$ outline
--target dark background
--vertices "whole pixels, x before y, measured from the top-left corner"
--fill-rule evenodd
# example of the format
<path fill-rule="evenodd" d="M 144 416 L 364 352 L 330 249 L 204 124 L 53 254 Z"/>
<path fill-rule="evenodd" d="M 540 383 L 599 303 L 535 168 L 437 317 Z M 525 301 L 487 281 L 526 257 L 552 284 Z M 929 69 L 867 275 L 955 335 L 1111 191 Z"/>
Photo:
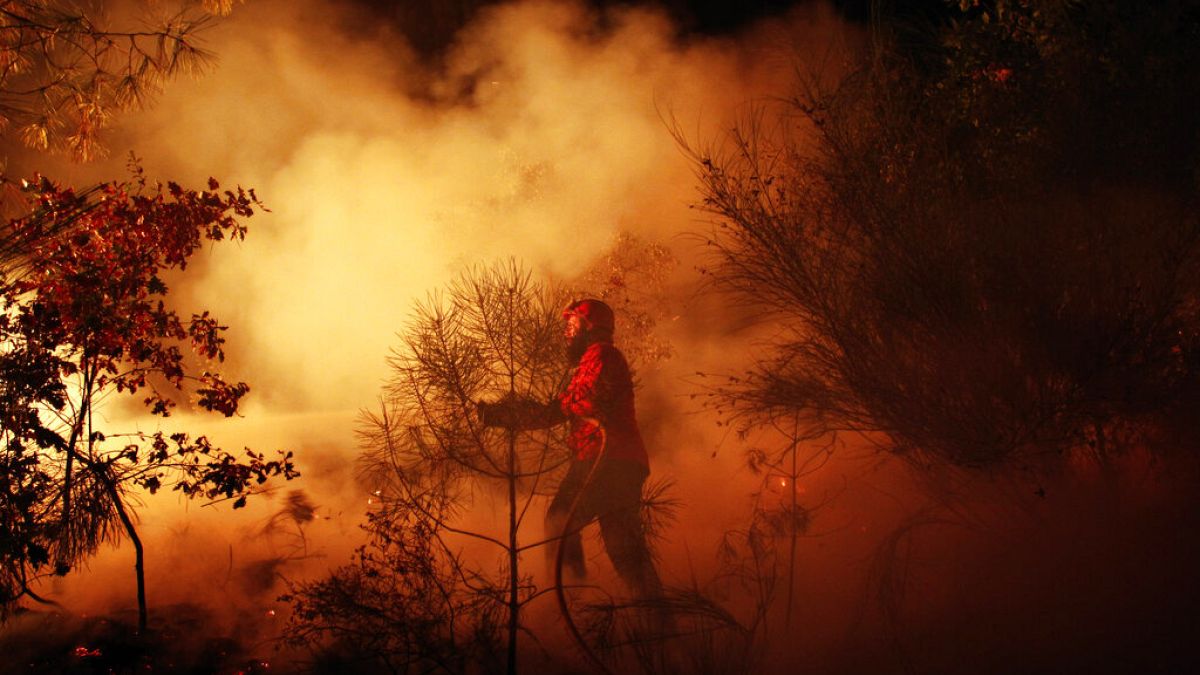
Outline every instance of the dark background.
<path fill-rule="evenodd" d="M 355 28 L 368 30 L 384 22 L 392 25 L 408 38 L 419 53 L 428 58 L 436 58 L 444 48 L 453 42 L 454 35 L 477 13 L 490 5 L 499 4 L 499 0 L 445 0 L 434 4 L 392 0 L 344 0 L 362 10 L 354 20 L 362 24 Z M 819 0 L 743 0 L 734 2 L 715 0 L 588 0 L 588 4 L 602 14 L 605 10 L 626 7 L 650 7 L 665 10 L 674 20 L 681 37 L 731 35 L 757 20 L 785 14 L 795 7 L 818 4 Z M 944 0 L 911 0 L 903 2 L 884 0 L 833 0 L 824 2 L 844 18 L 857 23 L 867 23 L 874 17 L 885 16 L 918 26 L 943 21 L 958 8 Z"/>

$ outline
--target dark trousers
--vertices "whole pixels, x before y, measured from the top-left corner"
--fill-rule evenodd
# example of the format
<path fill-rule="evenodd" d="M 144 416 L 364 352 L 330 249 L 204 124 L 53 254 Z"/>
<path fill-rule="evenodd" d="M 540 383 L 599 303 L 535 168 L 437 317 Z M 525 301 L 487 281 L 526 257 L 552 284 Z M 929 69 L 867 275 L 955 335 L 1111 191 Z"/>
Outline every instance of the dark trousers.
<path fill-rule="evenodd" d="M 605 549 L 615 569 L 632 592 L 642 597 L 659 596 L 661 585 L 646 540 L 641 514 L 641 489 L 648 475 L 648 468 L 637 462 L 618 459 L 602 459 L 588 482 L 595 461 L 573 461 L 547 511 L 546 520 L 546 537 L 562 536 L 564 573 L 569 573 L 579 579 L 585 578 L 586 572 L 580 530 L 594 520 L 598 520 Z M 548 548 L 551 570 L 556 561 L 557 548 L 553 542 Z"/>

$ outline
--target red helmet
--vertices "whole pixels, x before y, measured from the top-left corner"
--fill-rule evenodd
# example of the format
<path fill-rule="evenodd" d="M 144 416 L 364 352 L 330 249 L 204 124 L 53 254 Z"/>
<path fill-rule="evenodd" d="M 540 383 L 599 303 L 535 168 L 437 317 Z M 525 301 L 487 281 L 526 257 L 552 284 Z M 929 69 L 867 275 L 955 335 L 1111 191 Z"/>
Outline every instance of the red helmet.
<path fill-rule="evenodd" d="M 573 302 L 561 313 L 564 319 L 573 315 L 578 316 L 589 330 L 606 332 L 610 334 L 615 330 L 615 320 L 613 310 L 601 300 L 588 298 Z"/>

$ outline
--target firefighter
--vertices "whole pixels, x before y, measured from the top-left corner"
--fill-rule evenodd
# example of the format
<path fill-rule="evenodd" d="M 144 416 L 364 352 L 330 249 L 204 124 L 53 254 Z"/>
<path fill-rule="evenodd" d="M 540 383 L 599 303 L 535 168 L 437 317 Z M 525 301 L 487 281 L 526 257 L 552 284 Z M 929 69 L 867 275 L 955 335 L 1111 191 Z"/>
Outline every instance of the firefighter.
<path fill-rule="evenodd" d="M 485 425 L 526 428 L 546 427 L 565 422 L 570 423 L 569 448 L 572 454 L 570 465 L 546 514 L 546 538 L 556 538 L 547 551 L 552 565 L 556 559 L 558 546 L 562 546 L 563 570 L 580 581 L 586 573 L 580 530 L 594 520 L 598 520 L 606 552 L 623 581 L 640 597 L 658 597 L 662 587 L 648 548 L 640 511 L 642 486 L 649 474 L 648 459 L 635 417 L 632 377 L 624 355 L 612 344 L 615 325 L 612 308 L 598 299 L 584 299 L 572 303 L 563 311 L 565 341 L 569 359 L 576 365 L 569 383 L 557 400 L 546 404 L 511 399 L 491 404 L 479 403 L 479 411 Z"/>

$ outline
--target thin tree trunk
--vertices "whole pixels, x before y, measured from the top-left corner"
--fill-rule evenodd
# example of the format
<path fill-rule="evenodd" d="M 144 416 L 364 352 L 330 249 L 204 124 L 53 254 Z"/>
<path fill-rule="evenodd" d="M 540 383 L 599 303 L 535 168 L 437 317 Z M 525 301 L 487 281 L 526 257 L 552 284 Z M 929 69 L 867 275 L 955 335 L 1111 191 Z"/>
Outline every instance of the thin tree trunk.
<path fill-rule="evenodd" d="M 791 456 L 791 468 L 789 476 L 789 487 L 791 492 L 789 518 L 790 549 L 788 563 L 788 575 L 787 598 L 785 626 L 790 628 L 792 619 L 794 595 L 796 556 L 796 552 L 798 540 L 797 523 L 797 510 L 798 506 L 796 481 L 798 477 L 797 460 L 798 441 L 797 436 L 798 429 L 794 429 L 790 450 Z"/>
<path fill-rule="evenodd" d="M 75 422 L 72 426 L 70 437 L 67 442 L 67 453 L 64 477 L 63 504 L 60 525 L 60 533 L 59 558 L 56 562 L 56 573 L 65 574 L 69 571 L 70 563 L 66 549 L 66 538 L 69 537 L 74 470 L 74 450 L 81 434 L 84 424 L 90 413 L 90 405 L 92 394 L 91 390 L 93 379 L 91 361 L 85 361 L 84 368 L 84 387 L 80 410 Z"/>
<path fill-rule="evenodd" d="M 138 634 L 141 635 L 145 633 L 148 621 L 148 615 L 145 588 L 144 559 L 144 548 L 133 522 L 126 510 L 122 500 L 114 485 L 105 476 L 104 480 L 106 488 L 128 536 L 133 544 L 135 551 L 135 571 L 137 587 L 138 617 Z"/>
<path fill-rule="evenodd" d="M 517 535 L 518 525 L 517 483 L 518 471 L 516 449 L 517 432 L 515 428 L 510 428 L 507 433 L 508 437 L 508 462 L 507 471 L 509 514 L 508 532 L 509 580 L 509 599 L 508 652 L 507 675 L 517 675 L 517 636 L 519 625 L 519 584 L 518 561 L 519 552 Z M 507 334 L 509 362 L 510 366 L 508 375 L 510 395 L 516 396 L 516 353 L 514 341 L 514 295 L 509 290 L 506 316 L 508 320 Z"/>
<path fill-rule="evenodd" d="M 508 490 L 509 512 L 509 595 L 508 656 L 507 671 L 508 675 L 517 675 L 517 641 L 519 610 L 518 537 L 518 507 L 516 491 L 517 486 L 516 431 L 512 428 L 508 432 Z"/>

